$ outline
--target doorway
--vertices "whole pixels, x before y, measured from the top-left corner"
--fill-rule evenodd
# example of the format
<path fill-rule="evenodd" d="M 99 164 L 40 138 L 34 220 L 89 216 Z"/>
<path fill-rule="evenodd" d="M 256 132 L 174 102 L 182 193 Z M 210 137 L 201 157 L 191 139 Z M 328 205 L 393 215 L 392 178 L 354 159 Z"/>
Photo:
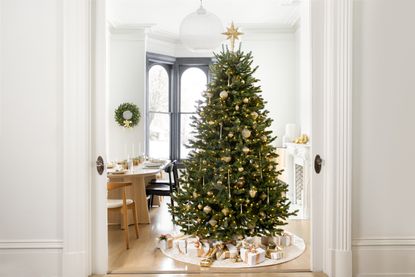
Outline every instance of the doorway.
<path fill-rule="evenodd" d="M 313 252 L 317 252 L 322 250 L 322 245 L 320 244 L 323 240 L 320 236 L 324 235 L 323 234 L 322 232 L 319 232 L 319 228 L 315 228 L 318 232 L 313 231 L 312 240 L 318 243 L 317 247 L 313 248 Z M 323 268 L 322 264 L 323 264 L 321 259 L 325 256 L 321 254 L 316 254 L 318 255 L 314 255 L 314 257 L 313 264 L 317 264 L 312 266 L 312 270 L 316 270 L 321 269 Z M 94 262 L 96 268 L 99 268 L 94 272 L 102 272 L 102 271 L 105 267 L 101 262 L 101 266 L 96 267 L 96 266 L 100 264 L 95 261 L 96 262 Z M 320 194 L 321 191 L 318 191 L 312 190 L 312 198 L 315 199 L 319 199 L 320 197 L 321 196 L 316 197 L 315 194 Z M 98 260 L 95 258 L 101 256 L 101 259 L 98 259 L 102 261 L 106 258 L 102 258 L 102 253 L 101 255 L 96 252 L 95 253 L 94 257 L 93 255 L 94 260 Z M 314 210 L 315 213 L 319 213 L 318 208 L 317 206 Z M 318 69 L 318 74 L 322 74 Z M 321 238 L 313 238 L 317 236 Z M 315 54 L 313 52 L 313 58 Z M 316 85 L 313 85 L 313 89 L 314 87 Z M 319 223 L 321 219 L 320 217 L 319 221 Z M 315 63 L 319 65 L 321 64 Z M 320 8 L 319 11 L 321 12 Z M 313 68 L 314 70 L 314 65 Z"/>
<path fill-rule="evenodd" d="M 176 9 L 181 18 L 198 6 L 184 6 L 172 1 L 163 8 L 158 7 L 158 14 L 149 16 L 155 4 L 134 1 L 128 2 L 110 1 L 107 12 L 110 22 L 118 22 L 111 27 L 108 39 L 109 74 L 108 121 L 108 160 L 126 159 L 128 155 L 135 156 L 134 149 L 158 159 L 165 158 L 179 159 L 186 158 L 183 154 L 182 131 L 178 126 L 187 127 L 183 115 L 192 113 L 196 97 L 182 96 L 186 93 L 179 89 L 186 87 L 186 74 L 192 70 L 203 73 L 197 60 L 212 58 L 212 52 L 198 53 L 187 51 L 173 35 L 163 37 L 160 34 L 180 28 L 170 10 Z M 274 268 L 267 267 L 263 270 L 295 270 L 304 271 L 311 270 L 310 259 L 310 237 L 309 192 L 311 185 L 311 156 L 310 143 L 293 143 L 302 133 L 311 136 L 310 58 L 309 24 L 306 7 L 299 3 L 285 3 L 281 1 L 276 4 L 264 2 L 257 6 L 257 14 L 263 14 L 275 9 L 282 11 L 266 24 L 260 22 L 263 18 L 244 18 L 243 11 L 249 9 L 247 3 L 243 3 L 240 12 L 234 14 L 223 5 L 219 10 L 213 1 L 209 9 L 214 13 L 222 13 L 224 23 L 233 20 L 241 22 L 242 39 L 241 48 L 247 52 L 253 51 L 254 66 L 259 66 L 255 76 L 259 81 L 263 96 L 267 102 L 265 109 L 270 111 L 270 116 L 274 121 L 270 128 L 277 137 L 273 144 L 279 150 L 279 169 L 284 171 L 280 178 L 289 185 L 288 197 L 294 208 L 299 210 L 296 218 L 291 218 L 286 228 L 304 239 L 307 245 L 306 252 L 294 261 L 279 265 Z M 160 234 L 178 231 L 172 223 L 165 204 L 170 202 L 165 198 L 159 207 L 151 207 L 150 214 L 151 224 L 140 224 L 140 236 L 138 240 L 132 239 L 130 248 L 127 252 L 123 246 L 123 233 L 117 225 L 109 227 L 109 272 L 114 273 L 160 271 L 194 272 L 199 270 L 198 266 L 193 267 L 173 261 L 155 249 L 155 240 Z M 142 124 L 131 130 L 125 130 L 113 123 L 113 110 L 126 99 L 138 105 L 143 114 Z M 158 86 L 153 86 L 154 78 L 158 78 Z M 303 160 L 296 154 L 302 150 Z M 129 17 L 134 10 L 135 18 Z M 153 103 L 153 99 L 157 99 L 158 103 Z M 205 8 L 209 8 L 208 1 Z M 194 102 L 187 103 L 189 99 Z"/>

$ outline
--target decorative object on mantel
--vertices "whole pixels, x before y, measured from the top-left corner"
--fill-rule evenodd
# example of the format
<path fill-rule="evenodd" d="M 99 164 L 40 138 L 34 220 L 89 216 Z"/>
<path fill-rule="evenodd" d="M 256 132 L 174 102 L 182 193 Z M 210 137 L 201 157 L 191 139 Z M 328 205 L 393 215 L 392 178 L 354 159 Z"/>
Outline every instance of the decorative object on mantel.
<path fill-rule="evenodd" d="M 294 141 L 294 143 L 299 144 L 307 144 L 309 141 L 309 137 L 307 135 L 303 134 L 301 136 L 297 137 Z"/>
<path fill-rule="evenodd" d="M 285 133 L 282 140 L 283 140 L 283 146 L 286 147 L 288 146 L 285 144 L 293 142 L 300 134 L 300 129 L 296 124 L 290 123 L 285 125 Z"/>
<path fill-rule="evenodd" d="M 190 50 L 196 52 L 207 51 L 211 51 L 218 47 L 223 40 L 222 36 L 220 35 L 224 29 L 222 24 L 219 18 L 214 14 L 209 12 L 204 8 L 202 4 L 202 0 L 200 0 L 200 6 L 198 10 L 186 16 L 181 23 L 180 28 L 180 39 L 184 46 Z"/>
<path fill-rule="evenodd" d="M 121 126 L 127 128 L 131 128 L 135 126 L 139 123 L 141 116 L 138 106 L 132 103 L 121 103 L 115 111 L 115 121 Z"/>

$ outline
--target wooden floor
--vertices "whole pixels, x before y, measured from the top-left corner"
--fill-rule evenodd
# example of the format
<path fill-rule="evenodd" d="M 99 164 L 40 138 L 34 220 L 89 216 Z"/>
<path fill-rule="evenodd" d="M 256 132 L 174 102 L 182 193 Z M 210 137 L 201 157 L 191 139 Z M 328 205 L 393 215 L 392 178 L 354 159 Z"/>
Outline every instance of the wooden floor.
<path fill-rule="evenodd" d="M 290 273 L 236 273 L 238 274 L 232 273 L 204 273 L 200 273 L 188 274 L 168 274 L 164 273 L 156 274 L 120 274 L 98 275 L 94 275 L 91 277 L 102 277 L 106 276 L 111 277 L 327 277 L 327 275 L 323 273 L 300 272 Z"/>
<path fill-rule="evenodd" d="M 239 269 L 207 268 L 201 268 L 198 266 L 179 262 L 167 257 L 158 249 L 156 249 L 156 238 L 161 234 L 170 233 L 174 233 L 178 231 L 177 227 L 173 226 L 170 215 L 164 201 L 160 208 L 153 208 L 151 211 L 152 224 L 143 224 L 139 225 L 139 229 L 140 239 L 135 239 L 132 225 L 130 228 L 130 249 L 126 251 L 123 237 L 123 233 L 118 226 L 109 226 L 109 271 L 112 277 L 118 276 L 113 274 L 123 274 L 122 277 L 133 276 L 127 273 L 137 273 L 146 274 L 141 276 L 163 276 L 163 274 L 147 275 L 151 273 L 168 273 L 168 276 L 192 276 L 193 274 L 197 276 L 211 276 L 213 277 L 225 275 L 229 277 L 237 276 L 254 277 L 262 277 L 271 276 L 270 274 L 262 274 L 258 275 L 258 273 L 284 273 L 272 276 L 296 276 L 300 277 L 323 276 L 310 274 L 309 226 L 309 222 L 304 220 L 291 220 L 285 229 L 296 234 L 304 239 L 306 243 L 306 251 L 298 258 L 289 262 L 273 266 Z M 293 275 L 289 272 L 297 272 Z"/>

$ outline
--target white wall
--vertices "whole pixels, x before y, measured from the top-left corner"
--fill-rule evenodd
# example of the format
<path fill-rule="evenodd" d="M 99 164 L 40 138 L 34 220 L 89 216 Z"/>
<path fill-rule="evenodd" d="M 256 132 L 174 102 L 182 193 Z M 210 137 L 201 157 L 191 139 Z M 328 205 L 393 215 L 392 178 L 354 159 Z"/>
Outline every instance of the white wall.
<path fill-rule="evenodd" d="M 109 49 L 109 87 L 108 110 L 108 159 L 113 160 L 126 159 L 128 155 L 133 155 L 132 150 L 134 143 L 135 153 L 137 156 L 140 149 L 144 153 L 145 123 L 145 73 L 146 61 L 145 57 L 146 41 L 145 29 L 141 27 L 130 29 L 112 29 L 110 36 Z M 119 126 L 114 119 L 114 114 L 116 107 L 125 102 L 131 102 L 137 105 L 140 109 L 141 117 L 139 125 L 129 129 Z"/>
<path fill-rule="evenodd" d="M 24 0 L 1 0 L 0 5 L 0 85 L 0 178 L 0 276 L 59 276 L 61 269 L 62 237 L 62 120 L 62 29 L 61 1 L 49 0 L 28 1 Z"/>
<path fill-rule="evenodd" d="M 353 236 L 354 240 L 353 255 L 354 276 L 415 276 L 415 196 L 414 164 L 415 148 L 411 146 L 415 133 L 415 81 L 415 38 L 413 30 L 415 23 L 413 12 L 415 8 L 415 1 L 409 0 L 392 1 L 388 0 L 354 1 L 354 44 L 353 123 Z"/>
<path fill-rule="evenodd" d="M 298 84 L 299 80 L 298 69 L 298 58 L 296 50 L 296 42 L 294 32 L 280 33 L 275 32 L 250 34 L 246 32 L 246 36 L 243 38 L 242 49 L 246 51 L 252 51 L 254 59 L 253 66 L 259 65 L 259 67 L 255 75 L 261 82 L 257 83 L 261 86 L 264 99 L 267 103 L 265 108 L 270 111 L 269 115 L 273 120 L 271 128 L 273 135 L 278 137 L 275 142 L 276 146 L 282 146 L 282 138 L 285 133 L 285 125 L 288 123 L 294 123 L 300 126 L 299 101 L 299 89 Z"/>

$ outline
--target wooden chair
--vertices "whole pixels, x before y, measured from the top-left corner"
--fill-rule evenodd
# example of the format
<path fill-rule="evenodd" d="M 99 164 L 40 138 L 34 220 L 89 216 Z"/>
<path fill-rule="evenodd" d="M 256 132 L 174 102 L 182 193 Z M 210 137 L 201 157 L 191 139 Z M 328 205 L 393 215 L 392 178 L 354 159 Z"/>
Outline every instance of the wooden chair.
<path fill-rule="evenodd" d="M 118 189 L 122 189 L 122 199 L 107 199 L 107 208 L 110 210 L 118 210 L 122 213 L 123 217 L 125 242 L 126 244 L 126 248 L 129 249 L 129 235 L 128 214 L 128 209 L 132 209 L 134 220 L 134 224 L 137 240 L 139 236 L 138 231 L 138 223 L 136 207 L 134 200 L 126 198 L 126 188 L 133 184 L 130 182 L 109 182 L 107 185 L 107 190 L 109 191 Z"/>

